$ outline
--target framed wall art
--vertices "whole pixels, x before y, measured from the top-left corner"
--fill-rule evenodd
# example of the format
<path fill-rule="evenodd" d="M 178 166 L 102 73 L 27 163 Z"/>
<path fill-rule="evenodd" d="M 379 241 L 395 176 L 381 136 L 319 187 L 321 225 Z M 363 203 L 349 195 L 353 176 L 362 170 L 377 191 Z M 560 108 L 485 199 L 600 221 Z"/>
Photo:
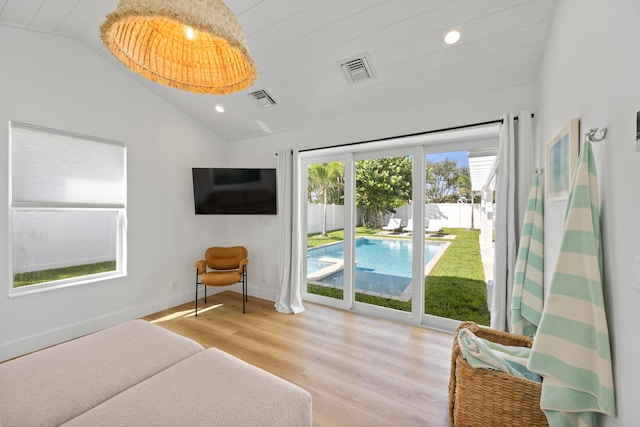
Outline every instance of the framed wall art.
<path fill-rule="evenodd" d="M 558 200 L 563 200 L 568 198 L 570 188 L 577 164 L 579 152 L 579 131 L 580 119 L 574 118 L 547 143 L 546 168 L 546 199 L 551 201 Z"/>

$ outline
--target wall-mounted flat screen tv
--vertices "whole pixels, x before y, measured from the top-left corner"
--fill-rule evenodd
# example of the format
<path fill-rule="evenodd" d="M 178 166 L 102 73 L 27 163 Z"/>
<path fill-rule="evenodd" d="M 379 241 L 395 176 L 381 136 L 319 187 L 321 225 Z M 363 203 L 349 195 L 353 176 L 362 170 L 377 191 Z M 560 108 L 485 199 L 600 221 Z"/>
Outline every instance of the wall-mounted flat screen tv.
<path fill-rule="evenodd" d="M 195 209 L 195 214 L 242 214 L 273 215 L 277 214 L 277 204 L 276 169 L 206 168 L 192 168 Z"/>

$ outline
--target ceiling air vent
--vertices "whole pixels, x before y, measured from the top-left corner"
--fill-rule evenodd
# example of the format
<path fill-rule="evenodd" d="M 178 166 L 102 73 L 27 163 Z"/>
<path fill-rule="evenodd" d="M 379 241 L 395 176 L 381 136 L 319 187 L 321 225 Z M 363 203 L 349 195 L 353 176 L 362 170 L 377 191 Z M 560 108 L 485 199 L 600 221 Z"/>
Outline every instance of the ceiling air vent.
<path fill-rule="evenodd" d="M 264 90 L 259 90 L 254 92 L 249 93 L 249 96 L 253 98 L 257 104 L 263 108 L 269 107 L 276 104 L 275 100 Z"/>
<path fill-rule="evenodd" d="M 368 54 L 365 54 L 360 56 L 339 62 L 339 64 L 348 82 L 353 83 L 371 79 L 375 76 Z"/>

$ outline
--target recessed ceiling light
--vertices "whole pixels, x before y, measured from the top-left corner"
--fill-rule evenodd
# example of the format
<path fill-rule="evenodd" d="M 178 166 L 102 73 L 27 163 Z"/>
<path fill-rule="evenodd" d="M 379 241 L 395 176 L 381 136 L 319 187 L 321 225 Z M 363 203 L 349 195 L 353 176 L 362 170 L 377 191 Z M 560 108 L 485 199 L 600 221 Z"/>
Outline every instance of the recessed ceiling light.
<path fill-rule="evenodd" d="M 216 111 L 220 113 L 223 113 L 225 111 L 223 107 L 219 105 L 216 105 L 215 108 Z"/>
<path fill-rule="evenodd" d="M 446 34 L 444 39 L 445 43 L 449 44 L 450 45 L 454 44 L 459 41 L 460 37 L 460 32 L 457 30 L 451 30 Z"/>

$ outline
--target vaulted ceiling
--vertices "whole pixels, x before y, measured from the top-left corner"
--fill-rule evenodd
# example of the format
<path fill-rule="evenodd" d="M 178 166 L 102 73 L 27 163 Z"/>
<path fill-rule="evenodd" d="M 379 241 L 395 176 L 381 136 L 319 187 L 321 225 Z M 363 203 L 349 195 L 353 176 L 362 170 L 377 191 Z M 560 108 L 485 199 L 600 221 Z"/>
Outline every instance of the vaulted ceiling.
<path fill-rule="evenodd" d="M 0 0 L 0 23 L 76 37 L 208 128 L 225 141 L 232 142 L 263 135 L 329 123 L 337 117 L 363 116 L 381 109 L 402 109 L 472 93 L 484 92 L 536 81 L 556 0 L 240 0 L 224 1 L 237 16 L 248 38 L 250 50 L 259 70 L 259 78 L 253 86 L 241 92 L 223 96 L 193 94 L 162 86 L 134 75 L 118 63 L 104 47 L 97 31 L 108 13 L 115 9 L 118 0 Z M 345 60 L 366 56 L 373 73 L 373 78 L 352 83 L 348 81 L 340 66 Z M 250 93 L 265 90 L 277 104 L 263 108 Z M 445 33 L 454 27 L 460 31 L 462 39 L 455 45 L 446 45 L 443 40 Z M 224 114 L 214 111 L 216 104 L 225 108 Z"/>

